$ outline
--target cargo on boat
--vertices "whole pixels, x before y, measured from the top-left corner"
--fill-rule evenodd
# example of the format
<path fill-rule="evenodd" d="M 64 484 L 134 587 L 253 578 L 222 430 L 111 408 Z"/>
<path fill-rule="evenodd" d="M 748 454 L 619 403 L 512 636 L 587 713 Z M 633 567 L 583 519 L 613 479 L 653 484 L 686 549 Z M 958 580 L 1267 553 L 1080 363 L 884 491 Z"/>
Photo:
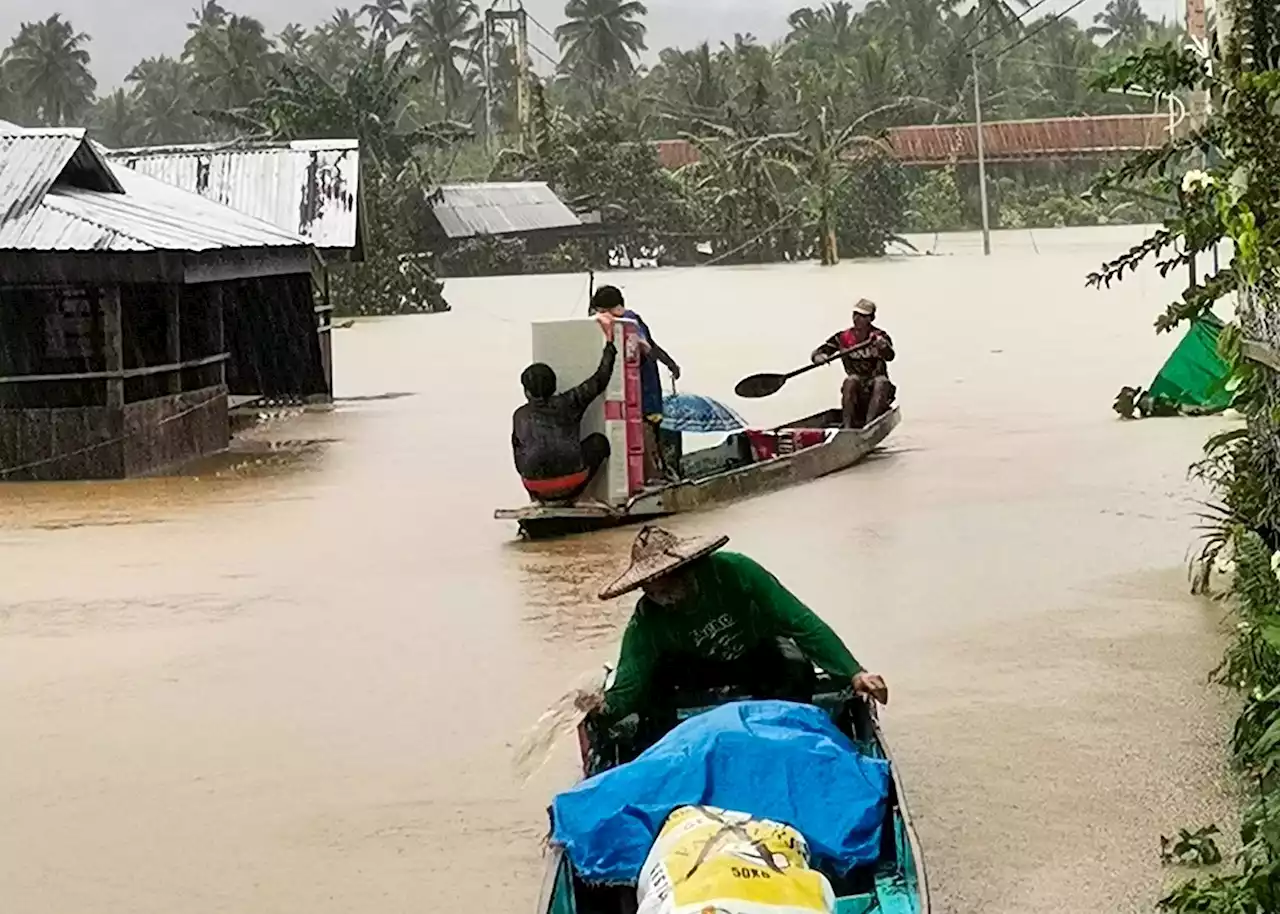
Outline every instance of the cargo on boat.
<path fill-rule="evenodd" d="M 796 713 L 807 713 L 831 724 L 853 743 L 859 755 L 888 768 L 887 797 L 882 790 L 871 845 L 863 849 L 855 866 L 839 872 L 829 861 L 814 860 L 829 882 L 835 897 L 834 914 L 931 914 L 930 897 L 923 856 L 906 804 L 902 785 L 872 704 L 841 683 L 820 674 L 810 708 L 791 704 Z M 585 879 L 574 863 L 584 850 L 568 851 L 558 842 L 551 843 L 536 914 L 632 914 L 636 909 L 636 885 L 612 880 Z M 649 746 L 634 744 L 621 726 L 605 736 L 584 723 L 579 732 L 583 776 L 592 777 L 630 761 Z M 829 795 L 798 797 L 799 804 L 812 811 L 816 806 L 833 810 L 832 816 L 838 817 L 843 804 L 849 804 L 848 822 L 859 818 L 867 807 L 861 797 L 814 785 L 830 783 L 827 775 L 814 774 L 803 786 Z M 681 696 L 679 717 L 686 722 L 701 714 L 751 697 L 744 689 L 727 688 Z M 639 797 L 629 813 L 621 817 L 626 833 L 652 811 Z M 778 772 L 788 785 L 783 792 L 788 795 L 804 778 L 807 762 L 794 771 Z M 603 859 L 590 858 L 596 864 L 619 859 L 611 850 Z M 752 816 L 771 816 L 762 810 L 744 809 Z M 763 722 L 745 721 L 747 732 Z M 691 764 L 708 765 L 707 758 L 695 758 Z M 737 751 L 728 753 L 730 763 L 740 757 Z M 741 737 L 731 744 L 744 752 Z M 595 783 L 580 785 L 591 791 L 599 789 Z M 829 762 L 830 752 L 824 752 L 820 762 Z M 748 761 L 744 773 L 755 767 Z M 857 781 L 844 781 L 852 788 Z"/>
<path fill-rule="evenodd" d="M 748 429 L 729 435 L 722 444 L 681 455 L 677 446 L 671 463 L 679 465 L 679 480 L 655 487 L 644 485 L 642 423 L 639 388 L 639 350 L 635 324 L 620 319 L 614 327 L 620 356 L 608 389 L 582 420 L 582 436 L 601 431 L 610 442 L 611 455 L 583 497 L 572 503 L 530 503 L 523 507 L 495 510 L 495 519 L 517 522 L 523 536 L 538 538 L 584 532 L 685 512 L 789 487 L 851 467 L 869 456 L 901 422 L 897 406 L 861 429 L 842 429 L 840 409 L 831 409 L 772 428 Z M 592 321 L 574 320 L 533 324 L 534 358 L 553 367 L 564 390 L 592 374 L 599 357 L 600 328 Z"/>

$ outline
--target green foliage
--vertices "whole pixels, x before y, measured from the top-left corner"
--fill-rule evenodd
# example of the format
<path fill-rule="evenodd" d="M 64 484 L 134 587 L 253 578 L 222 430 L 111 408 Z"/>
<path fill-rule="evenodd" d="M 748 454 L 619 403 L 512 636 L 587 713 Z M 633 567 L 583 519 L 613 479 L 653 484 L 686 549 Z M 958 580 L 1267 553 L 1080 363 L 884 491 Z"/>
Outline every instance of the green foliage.
<path fill-rule="evenodd" d="M 526 272 L 526 242 L 522 239 L 508 239 L 496 236 L 480 235 L 460 242 L 451 246 L 440 254 L 437 259 L 441 274 L 448 277 L 496 275 L 508 275 Z"/>
<path fill-rule="evenodd" d="M 905 207 L 905 230 L 910 232 L 955 231 L 966 227 L 964 208 L 954 168 L 922 170 L 918 171 L 907 192 Z"/>
<path fill-rule="evenodd" d="M 1191 866 L 1213 866 L 1222 862 L 1223 857 L 1215 838 L 1221 831 L 1214 824 L 1192 832 L 1182 828 L 1176 838 L 1161 837 L 1161 859 L 1166 865 L 1173 864 Z"/>
<path fill-rule="evenodd" d="M 365 176 L 366 258 L 362 263 L 332 265 L 330 272 L 330 294 L 337 316 L 354 316 L 435 312 L 449 309 L 443 297 L 443 284 L 438 281 L 425 258 L 415 255 L 417 214 L 421 205 L 421 189 L 411 168 L 390 178 L 371 173 Z"/>
<path fill-rule="evenodd" d="M 1248 419 L 1246 428 L 1212 438 L 1195 473 L 1212 487 L 1218 500 L 1203 514 L 1203 566 L 1228 553 L 1235 563 L 1228 594 L 1237 617 L 1236 633 L 1216 674 L 1218 681 L 1241 692 L 1245 703 L 1233 733 L 1233 757 L 1250 785 L 1257 787 L 1246 808 L 1235 866 L 1228 872 L 1182 884 L 1160 902 L 1160 909 L 1178 914 L 1264 914 L 1280 910 L 1280 612 L 1280 450 L 1277 446 L 1279 378 L 1244 358 L 1245 333 L 1263 334 L 1265 342 L 1277 342 L 1272 326 L 1280 306 L 1280 134 L 1280 73 L 1274 69 L 1274 3 L 1236 3 L 1237 27 L 1215 66 L 1171 45 L 1146 50 L 1120 64 L 1104 83 L 1122 87 L 1137 85 L 1167 93 L 1206 89 L 1216 98 L 1214 113 L 1199 130 L 1154 152 L 1138 156 L 1101 182 L 1101 192 L 1126 182 L 1144 182 L 1178 195 L 1180 211 L 1150 238 L 1090 276 L 1091 285 L 1108 285 L 1153 257 L 1164 274 L 1227 238 L 1232 244 L 1235 257 L 1205 284 L 1194 284 L 1157 319 L 1157 329 L 1166 330 L 1201 314 L 1226 292 L 1237 292 L 1237 323 L 1220 335 L 1219 349 L 1233 367 L 1234 404 Z M 1203 833 L 1185 833 L 1165 853 L 1179 859 L 1203 854 Z M 1180 174 L 1195 155 L 1205 167 Z"/>
<path fill-rule="evenodd" d="M 9 48 L 0 57 L 0 82 L 4 90 L 0 100 L 6 96 L 18 113 L 52 126 L 71 125 L 88 110 L 94 99 L 96 82 L 89 69 L 90 55 L 86 47 L 90 36 L 79 32 L 57 12 L 44 21 L 23 23 Z"/>

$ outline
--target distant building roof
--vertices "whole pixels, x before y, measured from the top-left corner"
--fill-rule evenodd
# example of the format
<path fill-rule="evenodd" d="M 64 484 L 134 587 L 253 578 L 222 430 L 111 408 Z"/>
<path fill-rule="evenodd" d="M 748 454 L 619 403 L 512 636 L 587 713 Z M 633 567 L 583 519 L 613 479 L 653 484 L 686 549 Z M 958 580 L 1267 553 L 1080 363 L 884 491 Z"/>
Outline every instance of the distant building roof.
<path fill-rule="evenodd" d="M 429 196 L 432 214 L 443 232 L 450 239 L 470 238 L 479 235 L 498 235 L 521 234 L 580 226 L 581 222 L 569 207 L 559 199 L 546 183 L 536 182 L 488 183 L 445 185 Z"/>
<path fill-rule="evenodd" d="M 358 140 L 335 139 L 269 143 L 226 145 L 193 145 L 110 150 L 106 154 L 114 162 L 262 220 L 308 239 L 320 250 L 347 250 L 359 257 L 363 251 L 362 226 L 359 214 L 360 154 Z"/>
<path fill-rule="evenodd" d="M 307 239 L 147 177 L 110 165 L 82 129 L 8 129 L 0 130 L 0 251 L 57 252 L 200 252 L 254 248 L 310 248 Z"/>

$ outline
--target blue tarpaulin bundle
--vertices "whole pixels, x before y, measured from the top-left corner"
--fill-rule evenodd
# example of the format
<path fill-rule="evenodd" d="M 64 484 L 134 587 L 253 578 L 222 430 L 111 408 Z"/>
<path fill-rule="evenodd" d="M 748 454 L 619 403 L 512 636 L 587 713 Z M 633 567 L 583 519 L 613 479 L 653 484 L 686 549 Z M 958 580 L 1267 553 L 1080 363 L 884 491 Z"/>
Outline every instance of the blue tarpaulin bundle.
<path fill-rule="evenodd" d="M 649 850 L 670 812 L 683 805 L 709 805 L 791 825 L 807 838 L 814 861 L 841 874 L 877 860 L 891 777 L 887 761 L 863 756 L 820 708 L 781 701 L 752 701 L 727 704 L 683 722 L 634 761 L 602 773 L 557 796 L 552 805 L 553 840 L 564 847 L 578 874 L 588 882 L 602 884 L 634 884 Z"/>

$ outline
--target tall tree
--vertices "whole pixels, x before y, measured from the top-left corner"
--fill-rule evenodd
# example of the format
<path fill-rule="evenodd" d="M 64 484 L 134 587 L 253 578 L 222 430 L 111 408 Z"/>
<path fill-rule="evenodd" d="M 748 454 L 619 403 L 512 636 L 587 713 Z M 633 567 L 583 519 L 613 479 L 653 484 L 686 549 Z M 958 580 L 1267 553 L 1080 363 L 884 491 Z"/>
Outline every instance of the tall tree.
<path fill-rule="evenodd" d="M 308 36 L 307 30 L 297 23 L 288 23 L 277 35 L 275 41 L 282 53 L 288 57 L 296 59 L 306 53 Z"/>
<path fill-rule="evenodd" d="M 145 59 L 135 66 L 125 80 L 133 85 L 140 124 L 138 128 L 139 142 L 149 144 L 167 144 L 195 142 L 205 138 L 207 124 L 195 114 L 196 98 L 191 68 L 182 61 L 166 56 Z"/>
<path fill-rule="evenodd" d="M 328 21 L 315 29 L 307 41 L 310 60 L 319 71 L 336 80 L 343 80 L 361 64 L 369 49 L 366 33 L 355 16 L 348 9 L 338 8 Z"/>
<path fill-rule="evenodd" d="M 474 0 L 419 0 L 413 4 L 402 33 L 415 52 L 423 80 L 443 106 L 447 117 L 453 115 L 467 85 L 466 76 L 478 61 L 479 47 L 483 41 L 483 28 L 478 19 L 478 10 Z"/>
<path fill-rule="evenodd" d="M 401 25 L 401 18 L 407 13 L 407 5 L 405 0 L 371 0 L 361 7 L 360 14 L 369 20 L 371 32 L 374 38 L 389 39 L 398 33 Z"/>
<path fill-rule="evenodd" d="M 1139 0 L 1109 0 L 1107 6 L 1094 16 L 1094 25 L 1087 31 L 1090 37 L 1103 39 L 1105 47 L 1114 48 L 1135 49 L 1146 41 L 1150 35 L 1155 24 L 1145 13 Z"/>
<path fill-rule="evenodd" d="M 91 114 L 91 121 L 94 134 L 105 145 L 115 148 L 122 148 L 138 145 L 141 141 L 141 131 L 142 121 L 136 97 L 131 92 L 118 88 L 113 93 L 98 100 Z"/>
<path fill-rule="evenodd" d="M 216 113 L 217 120 L 257 138 L 283 140 L 310 138 L 357 138 L 361 144 L 362 155 L 379 174 L 394 175 L 410 164 L 418 147 L 446 146 L 472 134 L 468 128 L 452 123 L 417 125 L 407 115 L 420 77 L 414 65 L 413 50 L 407 45 L 392 53 L 384 41 L 376 41 L 344 80 L 336 81 L 312 63 L 303 61 L 286 67 L 270 80 L 265 92 L 243 107 Z"/>
<path fill-rule="evenodd" d="M 184 49 L 184 59 L 192 68 L 200 88 L 200 104 L 211 109 L 239 107 L 262 93 L 266 80 L 276 65 L 274 49 L 261 22 L 251 17 L 225 13 L 215 2 L 210 2 L 198 11 L 198 19 L 188 25 L 190 34 Z"/>
<path fill-rule="evenodd" d="M 599 107 L 606 89 L 635 74 L 637 57 L 646 49 L 647 26 L 640 20 L 649 12 L 641 0 L 568 0 L 565 9 L 566 21 L 555 29 L 555 37 L 561 49 L 561 68 L 582 85 L 586 86 L 593 105 Z"/>
<path fill-rule="evenodd" d="M 13 90 L 25 97 L 39 121 L 52 126 L 63 126 L 75 120 L 87 111 L 94 100 L 96 82 L 89 69 L 90 55 L 85 46 L 90 39 L 87 34 L 76 31 L 72 25 L 56 13 L 44 21 L 23 24 L 4 56 L 6 74 L 12 81 Z"/>

